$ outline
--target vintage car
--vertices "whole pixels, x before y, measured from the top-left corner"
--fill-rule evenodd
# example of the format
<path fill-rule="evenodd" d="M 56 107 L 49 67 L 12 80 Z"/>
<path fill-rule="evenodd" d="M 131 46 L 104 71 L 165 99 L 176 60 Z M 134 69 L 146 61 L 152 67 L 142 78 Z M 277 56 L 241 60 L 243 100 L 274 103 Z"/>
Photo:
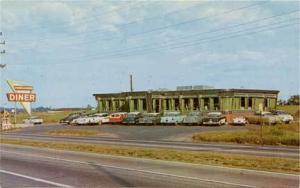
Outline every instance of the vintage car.
<path fill-rule="evenodd" d="M 187 124 L 187 125 L 191 124 L 192 126 L 192 124 L 196 125 L 200 125 L 202 122 L 202 117 L 200 112 L 194 111 L 196 112 L 191 112 L 187 114 L 187 115 L 183 120 L 183 124 Z"/>
<path fill-rule="evenodd" d="M 142 115 L 139 119 L 138 124 L 143 125 L 155 125 L 160 124 L 160 114 L 158 113 L 146 113 Z"/>
<path fill-rule="evenodd" d="M 23 120 L 23 123 L 26 124 L 42 124 L 43 123 L 43 119 L 40 118 L 36 116 L 31 116 L 33 117 L 30 117 L 26 119 Z"/>
<path fill-rule="evenodd" d="M 233 117 L 232 121 L 232 125 L 244 125 L 248 124 L 248 123 L 247 119 L 243 116 L 236 116 L 238 117 Z"/>
<path fill-rule="evenodd" d="M 96 113 L 98 114 L 94 114 L 86 115 L 87 116 L 77 118 L 71 121 L 71 124 L 76 125 L 97 125 L 101 124 L 103 119 L 109 115 L 106 113 Z"/>
<path fill-rule="evenodd" d="M 278 116 L 282 122 L 287 124 L 293 121 L 294 120 L 293 116 L 289 114 L 286 112 L 279 110 L 278 110 L 271 111 L 272 114 Z"/>
<path fill-rule="evenodd" d="M 185 116 L 180 114 L 180 112 L 165 112 L 163 116 L 162 115 L 160 123 L 163 124 L 180 124 L 182 123 L 184 118 L 185 118 Z"/>
<path fill-rule="evenodd" d="M 126 125 L 133 124 L 137 124 L 140 117 L 141 117 L 142 113 L 140 112 L 131 112 L 126 115 L 128 116 L 124 118 L 122 122 L 122 124 L 128 124 Z"/>
<path fill-rule="evenodd" d="M 226 123 L 226 117 L 220 112 L 209 112 L 203 119 L 202 124 L 205 125 L 225 125 Z"/>
<path fill-rule="evenodd" d="M 125 120 L 123 119 L 127 117 L 127 112 L 119 112 L 117 113 L 113 113 L 109 115 L 109 121 L 108 123 L 114 124 L 118 123 L 122 123 L 123 120 Z"/>
<path fill-rule="evenodd" d="M 70 124 L 72 121 L 73 120 L 80 117 L 85 115 L 85 113 L 72 113 L 70 114 L 64 118 L 59 121 L 59 123 L 64 124 Z"/>
<path fill-rule="evenodd" d="M 263 123 L 270 125 L 280 124 L 281 122 L 281 118 L 278 116 L 271 113 L 271 112 L 264 111 L 260 113 L 260 114 L 262 118 Z"/>

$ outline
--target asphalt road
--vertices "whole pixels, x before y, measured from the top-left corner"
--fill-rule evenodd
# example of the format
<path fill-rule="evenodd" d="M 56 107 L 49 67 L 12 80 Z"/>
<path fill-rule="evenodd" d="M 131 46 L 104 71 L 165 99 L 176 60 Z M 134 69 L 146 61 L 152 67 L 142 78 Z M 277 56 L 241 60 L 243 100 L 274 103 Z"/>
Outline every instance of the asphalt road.
<path fill-rule="evenodd" d="M 294 148 L 271 146 L 255 146 L 249 145 L 227 144 L 203 143 L 177 142 L 178 141 L 158 141 L 136 140 L 130 140 L 110 138 L 100 137 L 85 137 L 55 136 L 44 134 L 28 134 L 20 132 L 14 132 L 10 133 L 3 133 L 1 134 L 3 138 L 10 138 L 31 139 L 45 141 L 57 141 L 66 142 L 85 143 L 106 144 L 110 144 L 126 146 L 131 146 L 147 148 L 161 148 L 181 150 L 200 151 L 225 152 L 224 153 L 242 154 L 260 156 L 278 157 L 291 158 L 299 158 L 299 148 Z"/>
<path fill-rule="evenodd" d="M 299 183 L 299 176 L 295 175 L 268 172 L 220 167 L 205 165 L 196 165 L 184 163 L 122 157 L 75 152 L 34 148 L 10 145 L 3 144 L 0 150 L 1 155 L 0 172 L 1 187 L 101 187 L 273 187 L 298 187 Z"/>

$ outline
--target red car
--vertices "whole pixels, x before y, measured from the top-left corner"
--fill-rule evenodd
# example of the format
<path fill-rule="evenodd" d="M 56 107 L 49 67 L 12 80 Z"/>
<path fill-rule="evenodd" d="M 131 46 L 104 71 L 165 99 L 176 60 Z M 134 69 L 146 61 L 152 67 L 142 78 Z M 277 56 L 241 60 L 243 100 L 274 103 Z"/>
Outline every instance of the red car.
<path fill-rule="evenodd" d="M 109 115 L 109 123 L 119 123 L 121 124 L 124 119 L 125 118 L 127 117 L 127 113 L 125 112 L 120 112 L 118 113 L 113 113 Z"/>

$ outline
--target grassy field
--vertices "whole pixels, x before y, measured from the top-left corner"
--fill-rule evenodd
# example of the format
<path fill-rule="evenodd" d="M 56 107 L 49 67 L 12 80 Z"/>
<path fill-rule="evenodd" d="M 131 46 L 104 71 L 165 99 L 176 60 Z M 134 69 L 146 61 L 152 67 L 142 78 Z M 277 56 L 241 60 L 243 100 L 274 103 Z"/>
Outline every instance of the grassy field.
<path fill-rule="evenodd" d="M 78 130 L 72 129 L 74 130 L 70 129 L 64 129 L 60 130 L 53 130 L 48 132 L 48 134 L 52 135 L 65 136 L 95 136 L 100 134 L 101 132 L 94 130 Z"/>
<path fill-rule="evenodd" d="M 300 106 L 296 105 L 285 105 L 283 106 L 277 106 L 278 111 L 279 110 L 282 110 L 287 112 L 292 115 L 293 115 L 293 116 L 297 122 L 298 120 L 299 122 L 299 116 Z"/>
<path fill-rule="evenodd" d="M 248 126 L 247 129 L 249 130 L 233 131 L 217 131 L 202 133 L 197 133 L 192 136 L 193 140 L 199 142 L 203 141 L 204 142 L 228 142 L 242 144 L 255 144 L 276 145 L 299 146 L 299 124 L 295 122 L 287 125 L 263 126 L 262 131 L 260 126 Z M 260 136 L 262 132 L 262 137 Z"/>
<path fill-rule="evenodd" d="M 44 121 L 44 123 L 55 123 L 59 122 L 59 120 L 65 117 L 71 113 L 77 112 L 79 111 L 58 111 L 56 112 L 34 112 L 33 111 L 32 116 L 37 116 L 43 119 Z M 27 113 L 23 112 L 19 112 L 17 115 L 17 123 L 22 123 L 23 119 L 25 119 L 29 117 Z M 11 118 L 11 122 L 15 121 L 13 120 L 15 119 Z"/>
<path fill-rule="evenodd" d="M 172 150 L 149 148 L 145 149 L 145 148 L 111 145 L 89 144 L 75 143 L 59 142 L 39 141 L 35 140 L 13 139 L 1 138 L 1 143 L 6 144 L 13 144 L 36 147 L 66 150 L 104 154 L 144 158 L 164 160 L 185 162 L 199 164 L 219 165 L 223 166 L 232 167 L 252 169 L 270 171 L 291 173 L 298 174 L 300 170 L 299 160 L 293 159 L 276 158 L 268 157 L 261 157 L 247 155 L 227 154 L 214 152 L 194 151 L 188 151 Z"/>

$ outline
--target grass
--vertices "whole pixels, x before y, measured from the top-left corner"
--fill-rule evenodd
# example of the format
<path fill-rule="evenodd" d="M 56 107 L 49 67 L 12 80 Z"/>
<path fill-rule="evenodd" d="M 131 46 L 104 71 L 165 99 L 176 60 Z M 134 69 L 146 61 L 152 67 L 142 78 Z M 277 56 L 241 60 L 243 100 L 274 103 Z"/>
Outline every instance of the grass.
<path fill-rule="evenodd" d="M 71 113 L 79 112 L 81 111 L 74 111 L 68 110 L 70 111 L 62 111 L 44 112 L 34 112 L 33 111 L 32 116 L 37 116 L 43 119 L 44 121 L 44 123 L 58 123 L 60 119 L 61 119 L 67 116 Z M 30 116 L 26 113 L 24 112 L 20 112 L 18 113 L 17 114 L 17 123 L 22 123 L 23 120 L 29 117 Z M 11 122 L 15 121 L 14 120 L 13 116 L 11 119 Z M 92 112 L 91 110 L 90 112 Z"/>
<path fill-rule="evenodd" d="M 297 111 L 300 110 L 300 106 L 296 105 L 285 105 L 281 106 L 277 106 L 278 111 L 279 110 L 282 110 L 287 112 L 292 115 L 296 114 Z"/>
<path fill-rule="evenodd" d="M 259 126 L 248 127 L 248 130 L 232 131 L 215 131 L 203 133 L 197 133 L 192 136 L 193 140 L 200 142 L 202 141 L 207 142 L 226 142 L 242 144 L 253 144 L 276 145 L 299 146 L 299 124 L 297 123 L 287 125 L 265 126 L 262 127 L 262 139 L 261 136 L 261 127 Z"/>
<path fill-rule="evenodd" d="M 100 134 L 100 132 L 95 130 L 78 130 L 74 129 L 74 130 L 67 129 L 64 129 L 60 130 L 53 130 L 48 132 L 48 134 L 52 135 L 65 136 L 94 136 Z"/>
<path fill-rule="evenodd" d="M 300 106 L 298 105 L 286 105 L 282 106 L 277 106 L 278 111 L 279 110 L 282 110 L 287 112 L 292 115 L 293 115 L 294 119 L 294 120 L 299 121 L 300 111 L 299 113 L 300 109 Z"/>
<path fill-rule="evenodd" d="M 199 164 L 218 165 L 230 167 L 234 167 L 269 171 L 280 172 L 292 173 L 297 174 L 300 172 L 300 168 L 299 161 L 295 159 L 291 159 L 277 158 L 245 155 L 229 154 L 219 153 L 215 152 L 195 151 L 165 150 L 167 149 L 144 148 L 123 146 L 111 145 L 89 144 L 78 143 L 58 142 L 39 141 L 35 140 L 15 139 L 3 138 L 1 138 L 1 143 L 6 144 L 13 144 L 36 147 L 46 148 L 75 151 L 86 152 L 101 154 L 135 157 L 140 158 L 157 159 L 161 160 L 185 162 Z"/>

